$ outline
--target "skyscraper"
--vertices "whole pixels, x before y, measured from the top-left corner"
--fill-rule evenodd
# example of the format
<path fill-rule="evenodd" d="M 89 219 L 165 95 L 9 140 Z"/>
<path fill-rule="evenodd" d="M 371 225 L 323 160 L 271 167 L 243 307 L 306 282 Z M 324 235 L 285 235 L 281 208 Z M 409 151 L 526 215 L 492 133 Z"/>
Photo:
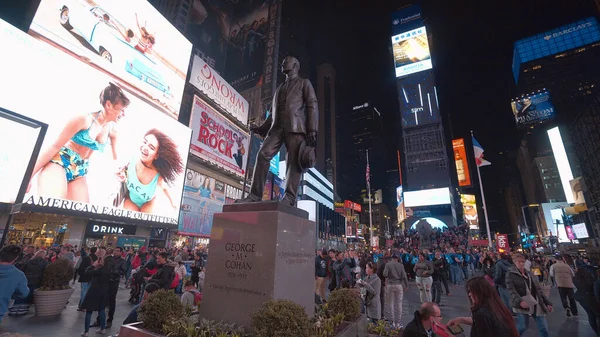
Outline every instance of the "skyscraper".
<path fill-rule="evenodd" d="M 325 63 L 318 66 L 317 71 L 317 78 L 316 89 L 319 106 L 319 124 L 321 130 L 318 135 L 317 148 L 317 163 L 316 167 L 330 182 L 334 184 L 334 193 L 336 192 L 337 178 L 337 152 L 336 113 L 336 74 L 335 70 L 331 64 Z"/>
<path fill-rule="evenodd" d="M 446 137 L 439 104 L 437 88 L 433 71 L 432 56 L 429 47 L 429 36 L 418 5 L 412 5 L 392 13 L 392 33 L 391 40 L 400 109 L 400 115 L 397 119 L 397 129 L 402 131 L 398 146 L 401 154 L 400 159 L 403 179 L 402 184 L 405 195 L 409 192 L 434 189 L 447 199 L 454 189 L 451 188 L 449 157 L 449 141 Z M 414 203 L 412 207 L 415 214 L 435 214 L 450 227 L 457 222 L 452 199 L 446 204 L 440 205 L 435 202 L 436 196 L 432 196 Z"/>

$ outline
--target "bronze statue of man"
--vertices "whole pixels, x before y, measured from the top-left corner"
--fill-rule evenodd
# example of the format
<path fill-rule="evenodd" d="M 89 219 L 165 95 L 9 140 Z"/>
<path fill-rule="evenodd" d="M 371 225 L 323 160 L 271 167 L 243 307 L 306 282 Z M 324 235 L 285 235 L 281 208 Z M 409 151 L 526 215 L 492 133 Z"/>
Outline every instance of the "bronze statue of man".
<path fill-rule="evenodd" d="M 287 148 L 286 167 L 286 191 L 282 202 L 295 207 L 298 188 L 303 171 L 307 166 L 303 159 L 303 151 L 307 146 L 314 146 L 317 138 L 318 124 L 318 109 L 316 96 L 312 85 L 309 80 L 297 77 L 300 65 L 296 58 L 289 56 L 284 59 L 280 69 L 286 76 L 285 82 L 279 85 L 274 95 L 271 113 L 265 122 L 260 126 L 251 127 L 252 131 L 266 138 L 256 158 L 250 194 L 237 202 L 258 202 L 262 200 L 262 195 L 271 160 L 278 152 L 283 144 Z M 314 162 L 314 150 L 312 160 Z M 308 165 L 310 168 L 314 163 Z"/>

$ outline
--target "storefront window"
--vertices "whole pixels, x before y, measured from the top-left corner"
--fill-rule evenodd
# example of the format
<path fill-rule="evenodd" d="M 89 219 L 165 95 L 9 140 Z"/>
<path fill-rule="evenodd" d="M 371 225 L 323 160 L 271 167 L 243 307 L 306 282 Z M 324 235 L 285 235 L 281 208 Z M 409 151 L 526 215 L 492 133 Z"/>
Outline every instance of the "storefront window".
<path fill-rule="evenodd" d="M 70 238 L 70 231 L 68 218 L 60 215 L 33 213 L 20 213 L 15 215 L 13 222 L 8 232 L 7 241 L 10 244 L 29 244 L 38 247 L 47 247 L 60 245 L 65 243 Z"/>

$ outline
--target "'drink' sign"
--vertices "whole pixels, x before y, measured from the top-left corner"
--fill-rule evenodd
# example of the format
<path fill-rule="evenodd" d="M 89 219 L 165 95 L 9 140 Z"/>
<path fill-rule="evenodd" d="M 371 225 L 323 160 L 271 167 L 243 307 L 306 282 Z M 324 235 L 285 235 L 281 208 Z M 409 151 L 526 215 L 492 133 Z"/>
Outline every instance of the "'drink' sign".
<path fill-rule="evenodd" d="M 86 229 L 86 234 L 99 235 L 135 235 L 136 231 L 136 226 L 132 225 L 113 224 L 93 222 L 88 222 Z"/>

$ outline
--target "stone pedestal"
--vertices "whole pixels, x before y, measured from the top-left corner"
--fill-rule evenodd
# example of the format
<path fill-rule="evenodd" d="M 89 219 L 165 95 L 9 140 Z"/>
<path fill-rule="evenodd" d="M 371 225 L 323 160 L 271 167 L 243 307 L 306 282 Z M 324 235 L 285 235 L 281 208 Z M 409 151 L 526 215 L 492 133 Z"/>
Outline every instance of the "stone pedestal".
<path fill-rule="evenodd" d="M 271 299 L 288 299 L 303 306 L 310 318 L 314 315 L 315 285 L 316 224 L 308 219 L 308 212 L 276 202 L 261 203 L 226 205 L 223 213 L 215 213 L 213 222 L 203 295 L 203 299 L 200 306 L 200 316 L 203 318 L 248 326 L 250 322 L 250 314 L 265 302 Z"/>

